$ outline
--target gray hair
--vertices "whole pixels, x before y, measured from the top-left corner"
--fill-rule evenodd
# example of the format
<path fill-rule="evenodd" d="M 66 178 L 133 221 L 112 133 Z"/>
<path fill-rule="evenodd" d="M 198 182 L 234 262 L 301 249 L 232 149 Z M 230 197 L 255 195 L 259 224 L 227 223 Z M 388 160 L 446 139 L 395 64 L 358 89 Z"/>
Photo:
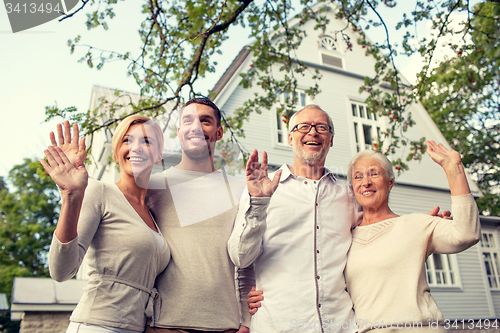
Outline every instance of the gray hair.
<path fill-rule="evenodd" d="M 378 153 L 372 150 L 364 150 L 359 152 L 353 157 L 349 163 L 348 167 L 347 178 L 350 184 L 352 184 L 352 174 L 353 168 L 356 162 L 361 159 L 366 158 L 371 158 L 379 162 L 389 179 L 390 180 L 396 179 L 395 177 L 392 164 L 386 156 L 380 153 Z"/>
<path fill-rule="evenodd" d="M 292 125 L 296 125 L 294 123 L 294 121 L 297 115 L 306 110 L 313 109 L 317 109 L 325 114 L 328 120 L 328 123 L 331 128 L 332 132 L 333 135 L 334 133 L 334 127 L 332 119 L 328 114 L 327 112 L 322 109 L 318 105 L 310 104 L 311 105 L 307 105 L 303 108 L 294 114 L 290 119 L 288 126 L 288 130 L 290 131 L 293 127 Z"/>

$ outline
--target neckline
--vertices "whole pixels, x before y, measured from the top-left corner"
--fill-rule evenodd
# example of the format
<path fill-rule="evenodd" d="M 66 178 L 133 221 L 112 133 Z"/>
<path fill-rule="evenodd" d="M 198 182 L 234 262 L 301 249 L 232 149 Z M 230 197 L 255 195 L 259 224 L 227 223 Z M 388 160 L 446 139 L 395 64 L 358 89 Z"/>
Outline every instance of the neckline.
<path fill-rule="evenodd" d="M 154 232 L 156 232 L 156 231 L 148 226 L 148 225 L 142 218 L 139 214 L 130 203 L 123 192 L 120 189 L 116 184 L 117 183 L 113 183 L 114 187 L 121 195 L 121 196 L 136 215 L 144 224 L 146 227 Z M 149 209 L 148 207 L 148 212 L 153 221 L 154 224 L 157 229 L 159 234 L 162 235 L 161 232 L 161 231 L 156 222 Z"/>

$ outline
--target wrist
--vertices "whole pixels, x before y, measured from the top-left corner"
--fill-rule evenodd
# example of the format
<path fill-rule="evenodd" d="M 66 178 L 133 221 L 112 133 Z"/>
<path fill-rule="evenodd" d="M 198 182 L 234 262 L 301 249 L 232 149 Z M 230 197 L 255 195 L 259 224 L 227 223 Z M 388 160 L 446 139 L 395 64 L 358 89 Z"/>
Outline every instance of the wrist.
<path fill-rule="evenodd" d="M 85 189 L 86 188 L 82 189 L 71 189 L 73 190 L 66 189 L 62 190 L 62 194 L 63 200 L 75 202 L 83 200 Z"/>
<path fill-rule="evenodd" d="M 461 161 L 457 161 L 459 162 L 452 162 L 442 166 L 447 175 L 458 175 L 465 174 L 465 169 Z"/>

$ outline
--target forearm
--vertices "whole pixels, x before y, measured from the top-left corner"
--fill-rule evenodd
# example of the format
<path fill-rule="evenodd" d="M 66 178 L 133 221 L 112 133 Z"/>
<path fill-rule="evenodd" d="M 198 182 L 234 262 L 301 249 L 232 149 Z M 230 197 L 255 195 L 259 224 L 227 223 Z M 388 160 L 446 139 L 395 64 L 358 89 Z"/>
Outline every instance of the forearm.
<path fill-rule="evenodd" d="M 451 195 L 456 196 L 463 195 L 471 193 L 466 176 L 465 170 L 463 164 L 460 162 L 454 162 L 456 163 L 451 163 L 443 167 L 447 177 L 450 189 Z"/>
<path fill-rule="evenodd" d="M 228 242 L 228 251 L 232 261 L 238 267 L 243 268 L 252 264 L 261 253 L 262 239 L 266 229 L 266 213 L 270 198 L 252 198 L 250 203 L 250 197 L 240 204 L 240 209 L 237 216 L 232 234 Z"/>
<path fill-rule="evenodd" d="M 84 195 L 84 191 L 69 194 L 71 193 L 62 192 L 62 199 L 61 210 L 55 232 L 56 237 L 63 243 L 67 243 L 76 238 L 77 234 L 78 218 L 79 220 Z"/>
<path fill-rule="evenodd" d="M 240 303 L 241 311 L 240 316 L 240 320 L 241 324 L 245 326 L 250 327 L 250 323 L 251 315 L 249 314 L 247 302 L 247 297 L 253 286 L 255 286 L 255 276 L 253 264 L 243 269 L 238 269 L 237 274 L 237 284 Z"/>

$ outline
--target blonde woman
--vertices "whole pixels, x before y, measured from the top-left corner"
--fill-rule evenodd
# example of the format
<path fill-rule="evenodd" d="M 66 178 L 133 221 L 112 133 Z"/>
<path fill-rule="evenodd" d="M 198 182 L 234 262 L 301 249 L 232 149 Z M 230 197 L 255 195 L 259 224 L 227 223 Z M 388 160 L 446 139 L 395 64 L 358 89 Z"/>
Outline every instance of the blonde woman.
<path fill-rule="evenodd" d="M 66 145 L 57 146 L 51 132 L 52 145 L 45 152 L 48 161 L 39 161 L 60 189 L 62 198 L 60 215 L 49 252 L 49 268 L 51 276 L 57 281 L 65 281 L 74 276 L 79 268 L 84 256 L 87 255 L 89 267 L 89 282 L 78 305 L 72 314 L 67 332 L 143 332 L 147 322 L 154 323 L 155 317 L 154 304 L 158 302 L 158 295 L 154 287 L 155 278 L 168 264 L 170 257 L 169 248 L 144 202 L 148 183 L 153 166 L 161 162 L 164 139 L 161 128 L 147 117 L 138 115 L 128 117 L 119 124 L 112 141 L 113 158 L 120 166 L 120 179 L 114 184 L 89 180 L 83 161 L 85 148 L 84 140 L 77 146 L 78 128 L 74 126 L 76 151 L 70 149 L 71 138 L 66 136 Z M 63 143 L 62 128 L 58 127 L 59 141 Z M 66 135 L 69 135 L 69 123 L 65 122 Z"/>

